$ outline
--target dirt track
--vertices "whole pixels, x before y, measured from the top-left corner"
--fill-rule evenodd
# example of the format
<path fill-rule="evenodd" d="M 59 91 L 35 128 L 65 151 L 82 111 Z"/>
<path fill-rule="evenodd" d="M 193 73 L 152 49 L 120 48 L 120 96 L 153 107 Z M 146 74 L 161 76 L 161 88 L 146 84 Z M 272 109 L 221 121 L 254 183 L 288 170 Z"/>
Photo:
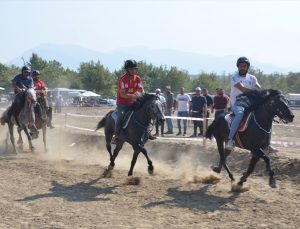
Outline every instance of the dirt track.
<path fill-rule="evenodd" d="M 138 186 L 126 185 L 126 175 L 130 164 L 131 152 L 130 147 L 125 147 L 117 161 L 115 172 L 112 178 L 100 178 L 104 168 L 108 163 L 108 156 L 104 149 L 103 138 L 96 136 L 83 136 L 76 133 L 67 138 L 64 131 L 56 129 L 49 131 L 50 144 L 48 153 L 43 153 L 39 139 L 35 143 L 39 145 L 36 153 L 23 152 L 18 155 L 12 155 L 2 151 L 0 159 L 1 189 L 0 196 L 0 228 L 152 228 L 300 228 L 300 180 L 298 174 L 300 170 L 300 160 L 283 153 L 277 158 L 272 157 L 274 162 L 274 168 L 277 174 L 279 188 L 273 189 L 268 186 L 268 179 L 264 171 L 264 165 L 260 161 L 255 174 L 247 181 L 250 186 L 250 191 L 238 194 L 231 192 L 230 182 L 225 173 L 221 173 L 221 181 L 215 185 L 192 182 L 194 176 L 200 175 L 205 176 L 210 173 L 209 167 L 217 158 L 216 149 L 208 144 L 208 148 L 195 144 L 170 143 L 166 144 L 159 141 L 153 142 L 147 145 L 154 163 L 156 175 L 148 176 L 146 162 L 142 155 L 139 158 L 133 175 L 140 177 L 142 181 Z M 229 158 L 230 166 L 234 171 L 235 175 L 238 179 L 249 162 L 249 154 L 244 152 L 238 152 Z"/>

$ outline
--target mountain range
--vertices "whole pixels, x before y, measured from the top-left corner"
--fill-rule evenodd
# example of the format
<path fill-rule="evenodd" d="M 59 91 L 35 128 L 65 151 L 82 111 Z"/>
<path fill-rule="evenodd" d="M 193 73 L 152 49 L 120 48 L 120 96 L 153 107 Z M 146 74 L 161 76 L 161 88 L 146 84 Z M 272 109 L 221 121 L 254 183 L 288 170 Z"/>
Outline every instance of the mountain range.
<path fill-rule="evenodd" d="M 6 63 L 21 66 L 23 63 L 22 56 L 27 62 L 33 53 L 35 53 L 40 57 L 47 60 L 58 60 L 63 66 L 77 71 L 81 62 L 98 61 L 99 59 L 101 63 L 111 71 L 113 71 L 121 68 L 125 59 L 134 59 L 138 61 L 142 60 L 157 66 L 175 66 L 183 70 L 187 70 L 189 74 L 194 75 L 203 72 L 222 74 L 225 73 L 233 73 L 236 69 L 235 63 L 238 56 L 231 55 L 223 56 L 213 56 L 175 50 L 169 49 L 151 49 L 138 46 L 119 49 L 108 52 L 99 52 L 82 47 L 78 45 L 48 44 L 42 44 L 26 51 L 21 55 Z M 284 73 L 300 71 L 300 66 L 297 66 L 289 68 L 282 68 L 269 63 L 263 63 L 251 58 L 251 64 L 265 73 L 272 73 L 276 72 L 280 73 Z"/>

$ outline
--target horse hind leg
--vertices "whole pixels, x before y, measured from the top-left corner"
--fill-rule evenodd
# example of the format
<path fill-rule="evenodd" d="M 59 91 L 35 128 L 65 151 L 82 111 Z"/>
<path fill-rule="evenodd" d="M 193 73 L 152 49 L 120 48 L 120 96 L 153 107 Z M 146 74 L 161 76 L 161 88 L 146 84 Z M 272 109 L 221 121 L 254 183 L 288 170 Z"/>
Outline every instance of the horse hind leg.
<path fill-rule="evenodd" d="M 103 176 L 104 177 L 111 177 L 111 172 L 114 168 L 115 164 L 115 159 L 117 158 L 118 154 L 122 147 L 124 142 L 118 142 L 113 152 L 113 155 L 111 152 L 111 147 L 110 140 L 106 145 L 107 151 L 109 152 L 110 156 L 110 164 L 109 164 L 107 169 L 104 171 Z"/>
<path fill-rule="evenodd" d="M 225 168 L 231 181 L 234 181 L 234 177 L 227 164 L 226 161 L 227 156 L 231 153 L 227 151 L 225 151 L 224 146 L 224 142 L 220 137 L 216 137 L 217 141 L 217 145 L 220 158 L 218 167 L 212 167 L 213 171 L 217 173 L 220 173 L 223 165 Z"/>

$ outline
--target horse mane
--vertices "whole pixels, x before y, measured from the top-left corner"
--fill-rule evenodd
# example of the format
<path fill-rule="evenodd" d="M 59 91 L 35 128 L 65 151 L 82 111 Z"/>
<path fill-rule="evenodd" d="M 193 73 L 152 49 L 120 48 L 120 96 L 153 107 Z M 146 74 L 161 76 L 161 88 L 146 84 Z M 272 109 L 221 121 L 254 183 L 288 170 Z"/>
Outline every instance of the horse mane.
<path fill-rule="evenodd" d="M 136 102 L 131 105 L 130 109 L 135 111 L 140 109 L 146 102 L 151 100 L 154 99 L 158 98 L 157 95 L 153 94 L 150 94 L 146 93 L 144 94 L 140 97 L 136 99 Z"/>
<path fill-rule="evenodd" d="M 282 94 L 279 90 L 271 89 L 262 89 L 258 90 L 252 90 L 248 92 L 244 93 L 238 96 L 244 96 L 248 97 L 251 103 L 248 109 L 246 110 L 251 111 L 256 110 L 257 108 L 269 100 L 281 95 Z"/>

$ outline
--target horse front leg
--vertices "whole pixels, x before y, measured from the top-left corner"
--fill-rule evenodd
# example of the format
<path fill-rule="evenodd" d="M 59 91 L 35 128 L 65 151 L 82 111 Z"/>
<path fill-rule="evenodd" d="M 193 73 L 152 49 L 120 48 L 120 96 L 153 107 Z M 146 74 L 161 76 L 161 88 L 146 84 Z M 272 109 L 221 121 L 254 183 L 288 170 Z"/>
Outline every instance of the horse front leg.
<path fill-rule="evenodd" d="M 31 152 L 34 152 L 35 149 L 32 143 L 32 138 L 28 130 L 27 126 L 26 126 L 23 128 L 26 135 L 28 139 L 29 145 Z"/>
<path fill-rule="evenodd" d="M 144 148 L 146 147 L 140 146 L 140 149 L 142 153 L 143 153 L 147 160 L 148 164 L 148 173 L 151 175 L 153 175 L 154 171 L 154 167 L 152 162 L 148 155 L 148 153 L 146 149 Z"/>
<path fill-rule="evenodd" d="M 46 123 L 43 123 L 42 129 L 43 135 L 44 150 L 44 152 L 47 152 L 48 151 L 47 147 L 47 143 L 46 138 L 47 128 Z"/>
<path fill-rule="evenodd" d="M 16 153 L 17 154 L 18 152 L 15 144 L 14 133 L 14 129 L 13 131 L 14 124 L 10 123 L 8 124 L 9 128 L 10 138 L 13 148 L 15 154 Z"/>
<path fill-rule="evenodd" d="M 259 156 L 255 154 L 253 154 L 252 158 L 251 158 L 249 166 L 247 170 L 240 179 L 240 181 L 238 183 L 239 186 L 243 186 L 243 183 L 247 181 L 247 179 L 254 170 L 255 167 L 259 159 Z"/>
<path fill-rule="evenodd" d="M 275 188 L 277 187 L 276 183 L 276 179 L 274 177 L 274 172 L 271 167 L 271 162 L 270 158 L 266 155 L 265 155 L 261 149 L 258 150 L 260 151 L 262 155 L 261 157 L 264 161 L 266 164 L 266 169 L 269 173 L 269 183 L 270 187 Z"/>
<path fill-rule="evenodd" d="M 131 163 L 130 169 L 128 173 L 128 176 L 132 176 L 134 167 L 136 163 L 138 156 L 140 152 L 140 148 L 137 146 L 134 147 L 134 152 L 133 157 Z"/>
<path fill-rule="evenodd" d="M 22 128 L 18 127 L 17 129 L 19 137 L 17 143 L 18 144 L 20 149 L 23 150 L 23 144 L 22 133 L 21 135 Z"/>

